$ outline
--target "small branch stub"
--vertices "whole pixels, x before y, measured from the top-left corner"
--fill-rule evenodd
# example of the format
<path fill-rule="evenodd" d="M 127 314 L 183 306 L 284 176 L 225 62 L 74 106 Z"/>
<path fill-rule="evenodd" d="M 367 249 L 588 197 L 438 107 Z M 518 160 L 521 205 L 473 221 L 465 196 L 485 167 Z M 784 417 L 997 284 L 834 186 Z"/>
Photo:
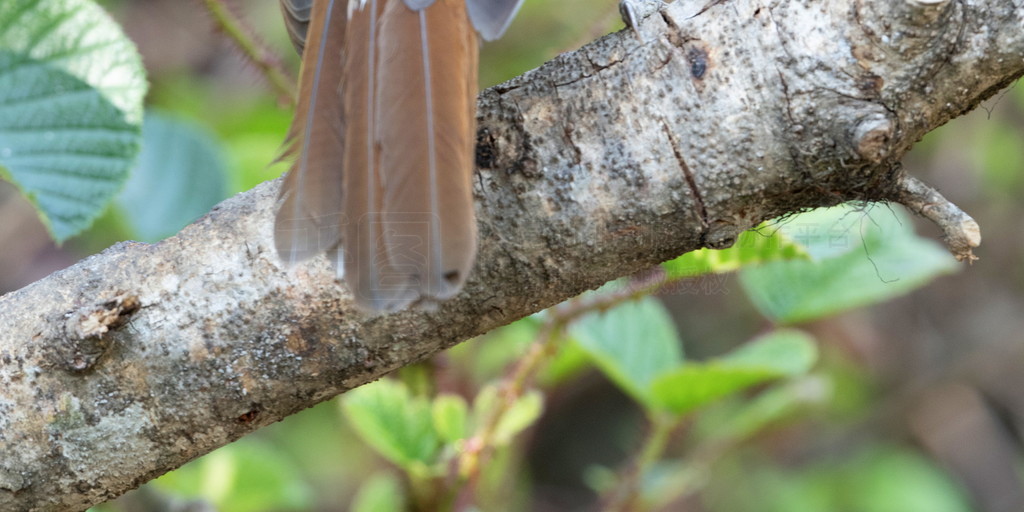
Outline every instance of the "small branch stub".
<path fill-rule="evenodd" d="M 875 113 L 862 118 L 854 129 L 853 138 L 857 154 L 864 159 L 875 164 L 881 163 L 890 153 L 890 145 L 894 130 L 893 122 L 885 114 Z"/>
<path fill-rule="evenodd" d="M 980 245 L 981 241 L 980 227 L 975 220 L 932 188 L 915 178 L 904 175 L 901 179 L 895 200 L 920 215 L 934 222 L 944 233 L 944 243 L 958 261 L 972 262 L 978 259 L 971 251 Z"/>

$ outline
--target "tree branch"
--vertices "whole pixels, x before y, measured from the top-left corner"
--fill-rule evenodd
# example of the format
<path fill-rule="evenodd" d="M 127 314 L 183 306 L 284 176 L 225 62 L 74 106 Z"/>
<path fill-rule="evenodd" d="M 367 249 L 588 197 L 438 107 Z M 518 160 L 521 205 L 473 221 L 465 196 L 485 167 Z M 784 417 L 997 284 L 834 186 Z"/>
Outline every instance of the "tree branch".
<path fill-rule="evenodd" d="M 155 245 L 124 243 L 0 299 L 0 498 L 2 510 L 79 510 L 108 499 L 256 429 L 466 339 L 552 305 L 613 278 L 639 271 L 697 247 L 728 247 L 742 230 L 780 214 L 850 200 L 894 200 L 969 226 L 937 193 L 906 179 L 897 161 L 924 133 L 965 112 L 1024 74 L 1024 0 L 779 1 L 723 0 L 697 3 L 681 0 L 639 21 L 639 34 L 616 33 L 481 94 L 477 194 L 481 245 L 478 264 L 463 294 L 437 309 L 370 318 L 356 310 L 324 259 L 285 270 L 272 249 L 271 228 L 277 182 L 267 183 L 226 201 L 178 235 Z M 967 253 L 979 237 L 965 236 Z"/>

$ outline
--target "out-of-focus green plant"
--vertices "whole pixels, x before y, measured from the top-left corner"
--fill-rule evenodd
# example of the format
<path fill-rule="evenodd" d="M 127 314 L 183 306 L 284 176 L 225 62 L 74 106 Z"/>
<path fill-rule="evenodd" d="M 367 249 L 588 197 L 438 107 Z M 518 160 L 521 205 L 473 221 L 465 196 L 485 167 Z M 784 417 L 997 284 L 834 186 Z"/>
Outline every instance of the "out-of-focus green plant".
<path fill-rule="evenodd" d="M 386 380 L 342 396 L 343 408 L 363 440 L 406 472 L 409 497 L 421 508 L 449 504 L 460 494 L 473 496 L 481 510 L 502 509 L 501 493 L 484 487 L 480 477 L 519 434 L 540 417 L 541 388 L 562 385 L 588 367 L 601 372 L 644 410 L 648 434 L 628 466 L 620 469 L 592 467 L 586 478 L 604 498 L 604 510 L 656 510 L 705 488 L 710 469 L 749 438 L 833 396 L 829 377 L 810 373 L 818 357 L 814 340 L 802 331 L 776 328 L 720 357 L 704 361 L 685 360 L 677 330 L 662 305 L 648 295 L 701 275 L 741 270 L 744 289 L 774 323 L 789 324 L 896 297 L 953 268 L 952 259 L 934 243 L 915 237 L 902 215 L 883 209 L 845 207 L 803 213 L 744 234 L 733 249 L 696 251 L 666 263 L 662 275 L 640 282 L 617 282 L 495 332 L 453 351 L 453 357 L 470 375 L 477 394 L 471 407 L 462 395 L 413 396 L 398 382 Z M 683 458 L 665 458 L 665 454 L 687 420 L 706 426 L 691 433 L 693 446 Z M 499 475 L 489 478 L 506 484 L 516 479 L 517 466 L 498 463 Z M 490 383 L 477 368 L 505 375 Z M 788 286 L 787 294 L 779 298 L 779 286 Z M 428 498 L 416 489 L 433 489 Z"/>
<path fill-rule="evenodd" d="M 142 149 L 137 163 L 123 190 L 116 198 L 115 209 L 130 229 L 133 238 L 147 242 L 155 242 L 171 235 L 209 211 L 211 207 L 226 197 L 226 163 L 220 147 L 212 133 L 195 124 L 157 112 L 148 112 L 144 120 Z"/>

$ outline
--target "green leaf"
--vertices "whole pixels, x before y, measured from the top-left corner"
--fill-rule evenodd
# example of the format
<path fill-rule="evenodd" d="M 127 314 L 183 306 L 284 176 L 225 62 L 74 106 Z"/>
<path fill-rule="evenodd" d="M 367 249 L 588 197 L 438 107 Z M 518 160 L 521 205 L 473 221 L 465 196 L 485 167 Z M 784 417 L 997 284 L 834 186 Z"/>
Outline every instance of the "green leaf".
<path fill-rule="evenodd" d="M 441 394 L 433 400 L 431 411 L 434 429 L 442 440 L 446 442 L 453 442 L 467 437 L 468 405 L 463 397 L 458 395 L 448 394 Z"/>
<path fill-rule="evenodd" d="M 685 414 L 699 407 L 756 385 L 783 377 L 797 375 L 808 371 L 816 359 L 817 353 L 813 340 L 799 331 L 784 330 L 771 333 L 743 346 L 722 358 L 702 363 L 688 363 L 656 380 L 652 386 L 652 395 L 656 405 L 679 415 Z"/>
<path fill-rule="evenodd" d="M 682 346 L 675 327 L 668 313 L 658 301 L 647 296 L 636 301 L 623 304 L 605 313 L 590 313 L 570 326 L 569 332 L 575 343 L 584 350 L 593 362 L 610 380 L 640 403 L 646 404 L 650 401 L 649 390 L 650 384 L 660 375 L 677 367 L 682 361 Z"/>
<path fill-rule="evenodd" d="M 474 398 L 472 410 L 473 412 L 473 421 L 475 428 L 480 428 L 486 420 L 495 410 L 501 403 L 501 398 L 498 385 L 494 383 L 490 383 L 481 388 Z"/>
<path fill-rule="evenodd" d="M 507 444 L 518 434 L 532 425 L 540 416 L 543 409 L 543 397 L 539 391 L 531 390 L 524 395 L 519 397 L 501 417 L 495 430 L 494 440 L 498 446 Z"/>
<path fill-rule="evenodd" d="M 395 476 L 389 473 L 377 473 L 361 485 L 359 490 L 353 501 L 352 512 L 399 512 L 407 510 L 404 498 L 405 494 L 401 484 Z"/>
<path fill-rule="evenodd" d="M 385 379 L 353 390 L 344 395 L 341 402 L 343 413 L 360 437 L 388 460 L 410 471 L 415 471 L 433 462 L 439 447 L 439 441 L 433 428 L 430 405 L 424 398 L 411 396 L 403 383 Z"/>
<path fill-rule="evenodd" d="M 707 443 L 707 439 L 737 441 L 748 438 L 766 429 L 799 415 L 810 407 L 817 406 L 835 397 L 831 381 L 815 375 L 811 375 L 770 387 L 752 399 L 738 399 L 727 401 L 719 406 L 701 411 L 694 433 Z"/>
<path fill-rule="evenodd" d="M 743 232 L 732 247 L 720 250 L 704 249 L 690 252 L 662 264 L 670 279 L 696 276 L 713 273 L 722 273 L 735 271 L 745 266 L 779 260 L 810 259 L 803 246 L 793 241 L 781 230 L 765 222 L 756 229 Z"/>
<path fill-rule="evenodd" d="M 86 0 L 5 0 L 0 3 L 0 175 L 14 183 L 38 210 L 42 219 L 58 243 L 89 226 L 123 186 L 138 148 L 142 118 L 142 101 L 146 87 L 142 63 L 133 46 L 110 17 L 93 2 Z"/>
<path fill-rule="evenodd" d="M 783 224 L 782 228 L 792 238 L 804 244 L 814 261 L 778 261 L 743 269 L 740 273 L 740 282 L 757 308 L 768 317 L 781 324 L 791 324 L 819 318 L 857 307 L 880 302 L 902 295 L 926 283 L 938 275 L 950 273 L 959 268 L 956 262 L 938 243 L 915 236 L 907 217 L 888 208 L 859 211 L 849 206 L 821 209 L 796 216 Z"/>
<path fill-rule="evenodd" d="M 224 158 L 211 133 L 194 123 L 178 119 L 156 112 L 148 112 L 143 127 L 143 143 L 138 162 L 116 203 L 128 225 L 133 229 L 135 237 L 141 241 L 154 242 L 172 235 L 205 213 L 218 202 L 226 197 L 226 165 Z"/>
<path fill-rule="evenodd" d="M 185 497 L 202 497 L 214 503 L 218 510 L 225 512 L 256 512 L 270 509 L 283 510 L 305 509 L 312 505 L 313 492 L 302 478 L 300 469 L 280 452 L 270 445 L 249 439 L 219 449 L 155 481 L 159 487 Z"/>

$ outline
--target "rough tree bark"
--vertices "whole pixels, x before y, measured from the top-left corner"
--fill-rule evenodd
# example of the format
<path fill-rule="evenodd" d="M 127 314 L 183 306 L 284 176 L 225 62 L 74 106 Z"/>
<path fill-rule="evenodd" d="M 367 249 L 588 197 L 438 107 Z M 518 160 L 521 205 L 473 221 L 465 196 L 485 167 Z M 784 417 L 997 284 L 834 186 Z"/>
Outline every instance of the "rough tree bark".
<path fill-rule="evenodd" d="M 613 34 L 481 94 L 477 195 L 481 245 L 478 264 L 463 294 L 439 309 L 370 317 L 355 310 L 325 260 L 286 270 L 272 251 L 271 232 L 276 180 L 228 200 L 174 237 L 157 244 L 124 243 L 0 299 L 0 510 L 79 510 L 108 499 L 267 424 L 479 334 L 559 302 L 582 291 L 701 247 L 726 247 L 747 227 L 787 212 L 849 200 L 898 201 L 940 224 L 954 253 L 965 259 L 980 239 L 973 221 L 930 189 L 902 173 L 898 160 L 922 135 L 974 107 L 1024 74 L 1024 0 L 681 0 L 660 10 L 651 1 L 638 3 L 639 31 Z"/>

